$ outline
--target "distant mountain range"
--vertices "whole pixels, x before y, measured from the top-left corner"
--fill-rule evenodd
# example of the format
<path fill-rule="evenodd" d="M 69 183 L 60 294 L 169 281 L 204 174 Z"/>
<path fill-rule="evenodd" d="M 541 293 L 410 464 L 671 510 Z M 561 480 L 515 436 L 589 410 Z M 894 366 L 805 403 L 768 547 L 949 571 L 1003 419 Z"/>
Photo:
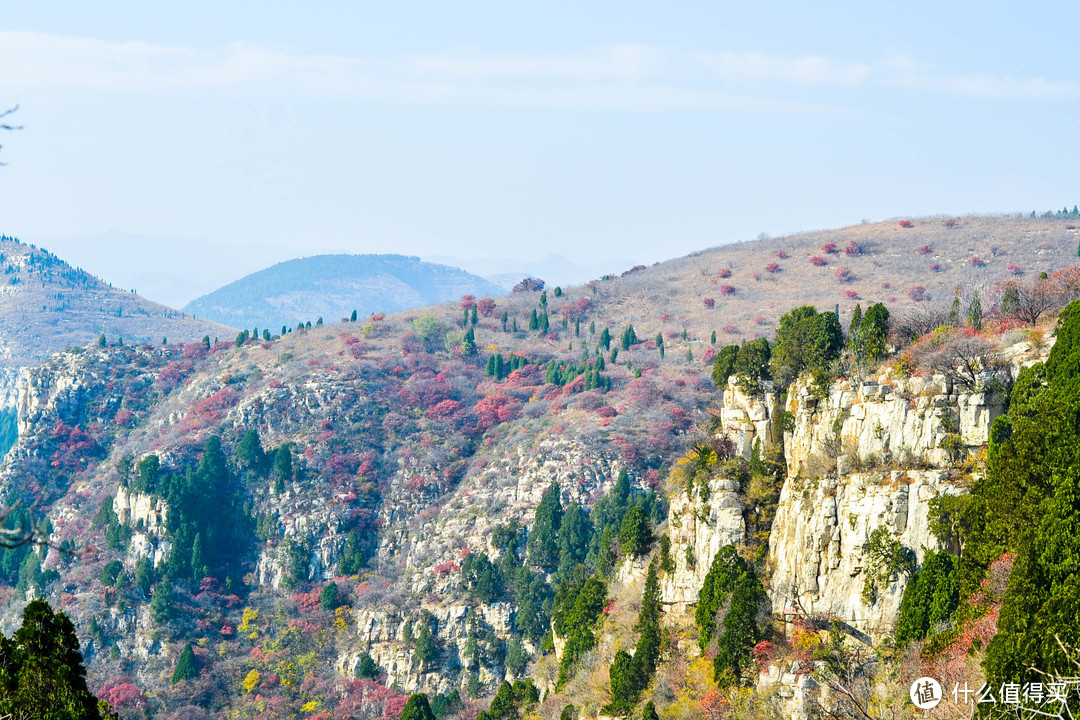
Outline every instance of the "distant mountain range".
<path fill-rule="evenodd" d="M 393 312 L 457 299 L 466 294 L 495 297 L 506 294 L 506 290 L 482 278 L 454 267 L 421 261 L 418 257 L 398 255 L 353 255 L 340 254 L 317 256 L 286 261 L 246 276 L 187 304 L 184 309 L 188 313 L 237 327 L 276 329 L 322 318 L 327 322 L 349 316 L 354 309 L 360 317 L 379 312 Z"/>

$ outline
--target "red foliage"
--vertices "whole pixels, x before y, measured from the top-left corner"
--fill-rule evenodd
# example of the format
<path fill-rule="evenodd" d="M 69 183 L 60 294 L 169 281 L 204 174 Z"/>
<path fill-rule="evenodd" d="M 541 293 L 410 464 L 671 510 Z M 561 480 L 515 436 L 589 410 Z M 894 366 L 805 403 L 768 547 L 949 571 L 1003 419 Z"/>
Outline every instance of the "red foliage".
<path fill-rule="evenodd" d="M 790 257 L 788 253 L 784 249 L 780 249 L 776 251 L 775 256 L 780 259 L 786 259 Z"/>
<path fill-rule="evenodd" d="M 942 224 L 945 227 L 950 228 L 955 227 L 958 223 L 958 219 L 954 218 L 950 218 L 943 221 Z"/>
<path fill-rule="evenodd" d="M 891 283 L 887 282 L 883 282 L 880 286 L 884 289 L 890 289 L 891 287 Z"/>
<path fill-rule="evenodd" d="M 845 295 L 848 299 L 855 300 L 859 298 L 858 292 L 854 290 L 846 290 Z"/>
<path fill-rule="evenodd" d="M 615 408 L 610 406 L 604 406 L 597 408 L 596 413 L 602 417 L 614 417 L 618 414 Z"/>
<path fill-rule="evenodd" d="M 447 562 L 434 566 L 433 570 L 437 577 L 445 577 L 460 570 L 460 566 L 452 562 Z"/>
<path fill-rule="evenodd" d="M 321 599 L 320 601 L 321 588 L 317 588 L 307 593 L 300 593 L 293 596 L 299 610 L 306 614 L 311 614 L 321 610 Z"/>
<path fill-rule="evenodd" d="M 476 428 L 481 433 L 500 422 L 507 422 L 516 418 L 520 411 L 521 402 L 515 398 L 504 395 L 493 395 L 481 399 L 473 409 L 476 417 Z"/>
<path fill-rule="evenodd" d="M 460 402 L 452 399 L 447 399 L 439 402 L 427 410 L 428 417 L 434 419 L 449 419 L 453 417 L 458 413 L 462 406 Z"/>
<path fill-rule="evenodd" d="M 851 282 L 856 279 L 850 268 L 846 267 L 841 267 L 834 270 L 834 278 L 837 282 L 842 284 Z"/>
<path fill-rule="evenodd" d="M 769 321 L 765 316 L 759 316 L 754 319 L 754 323 L 759 326 L 767 325 Z"/>
<path fill-rule="evenodd" d="M 971 267 L 980 268 L 985 266 L 985 262 L 981 260 L 978 256 L 973 256 L 969 259 L 968 263 Z"/>
<path fill-rule="evenodd" d="M 722 332 L 729 334 L 739 334 L 739 329 L 736 325 L 732 324 L 728 324 L 721 328 Z"/>
<path fill-rule="evenodd" d="M 925 255 L 932 253 L 932 247 L 929 245 L 923 245 L 918 248 L 917 252 L 920 254 Z"/>
<path fill-rule="evenodd" d="M 114 417 L 113 420 L 116 425 L 120 427 L 128 427 L 133 419 L 134 413 L 130 410 L 125 408 L 118 411 Z"/>
<path fill-rule="evenodd" d="M 824 258 L 820 256 L 814 256 L 809 259 L 810 264 L 817 266 L 824 266 L 828 264 L 828 261 Z"/>
<path fill-rule="evenodd" d="M 704 363 L 709 364 L 714 360 L 717 353 L 716 348 L 710 347 L 706 349 L 702 359 Z"/>
<path fill-rule="evenodd" d="M 770 273 L 776 273 L 781 271 L 781 266 L 777 263 L 773 262 L 766 265 L 765 270 Z"/>
<path fill-rule="evenodd" d="M 718 273 L 718 278 L 730 278 L 732 275 L 732 270 L 727 268 L 723 268 Z"/>
<path fill-rule="evenodd" d="M 907 229 L 914 227 L 912 220 L 901 220 L 899 223 L 899 227 Z"/>
<path fill-rule="evenodd" d="M 704 307 L 709 308 L 713 308 L 715 305 L 715 299 L 710 297 L 703 299 Z"/>
<path fill-rule="evenodd" d="M 723 285 L 720 289 L 721 295 L 727 296 L 734 295 L 736 291 L 736 287 L 729 285 Z"/>
<path fill-rule="evenodd" d="M 463 309 L 470 309 L 476 304 L 474 296 L 470 294 L 466 294 L 461 297 L 460 307 Z"/>
<path fill-rule="evenodd" d="M 146 695 L 136 686 L 130 683 L 128 679 L 124 677 L 109 678 L 96 694 L 98 698 L 105 701 L 115 710 L 126 708 L 136 708 L 143 707 L 147 701 Z"/>
<path fill-rule="evenodd" d="M 941 270 L 941 265 L 938 263 L 932 263 L 929 265 L 929 269 L 933 272 L 940 272 Z"/>
<path fill-rule="evenodd" d="M 752 651 L 752 656 L 759 669 L 764 670 L 775 654 L 775 647 L 772 642 L 765 641 L 761 641 L 755 645 Z"/>
<path fill-rule="evenodd" d="M 821 250 L 827 254 L 835 254 L 841 252 L 836 242 L 829 242 L 821 245 Z"/>
<path fill-rule="evenodd" d="M 929 299 L 926 288 L 922 286 L 917 285 L 911 287 L 908 291 L 908 297 L 914 301 L 919 302 Z"/>
<path fill-rule="evenodd" d="M 494 300 L 490 298 L 483 298 L 477 302 L 477 309 L 480 315 L 484 317 L 490 317 L 496 309 L 496 304 Z"/>
<path fill-rule="evenodd" d="M 1015 264 L 1008 264 L 1007 269 L 1011 274 L 1016 275 L 1022 275 L 1023 271 L 1019 265 Z"/>
<path fill-rule="evenodd" d="M 844 248 L 844 252 L 849 256 L 857 256 L 863 254 L 863 249 L 857 242 L 853 240 Z"/>

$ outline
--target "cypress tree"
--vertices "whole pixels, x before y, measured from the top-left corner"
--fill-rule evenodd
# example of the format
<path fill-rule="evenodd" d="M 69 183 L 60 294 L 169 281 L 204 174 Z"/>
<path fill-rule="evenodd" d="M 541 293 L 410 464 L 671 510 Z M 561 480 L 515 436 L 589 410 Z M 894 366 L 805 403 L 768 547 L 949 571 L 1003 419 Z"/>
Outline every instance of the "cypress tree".
<path fill-rule="evenodd" d="M 977 291 L 973 296 L 968 309 L 968 326 L 978 333 L 982 328 L 982 316 L 981 303 Z"/>
<path fill-rule="evenodd" d="M 350 316 L 350 322 L 356 322 L 357 320 L 357 310 L 353 309 Z"/>
<path fill-rule="evenodd" d="M 196 678 L 198 674 L 195 658 L 192 645 L 189 641 L 185 646 L 179 658 L 173 673 L 170 684 L 175 684 L 179 682 Z"/>
<path fill-rule="evenodd" d="M 536 511 L 533 527 L 527 542 L 527 550 L 530 563 L 549 572 L 556 569 L 559 563 L 558 534 L 563 514 L 560 497 L 561 492 L 558 484 L 553 482 L 546 490 Z"/>
<path fill-rule="evenodd" d="M 620 545 L 624 554 L 632 558 L 640 557 L 646 554 L 654 539 L 647 518 L 643 509 L 640 505 L 634 505 L 627 512 L 623 519 L 619 532 Z"/>
<path fill-rule="evenodd" d="M 599 346 L 604 348 L 604 350 L 610 349 L 611 338 L 609 330 L 605 327 L 601 332 L 599 338 Z"/>

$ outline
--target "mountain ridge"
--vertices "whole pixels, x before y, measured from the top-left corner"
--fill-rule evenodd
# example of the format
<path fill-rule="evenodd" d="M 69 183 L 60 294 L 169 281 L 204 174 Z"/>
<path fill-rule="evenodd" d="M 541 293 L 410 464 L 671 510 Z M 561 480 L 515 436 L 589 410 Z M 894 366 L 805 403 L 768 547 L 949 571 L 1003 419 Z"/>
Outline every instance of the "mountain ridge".
<path fill-rule="evenodd" d="M 355 309 L 362 317 L 378 312 L 391 312 L 456 299 L 462 295 L 501 296 L 505 291 L 484 279 L 453 267 L 423 262 L 418 257 L 395 254 L 330 254 L 291 259 L 250 274 L 192 301 L 185 306 L 185 311 L 239 326 L 271 328 L 314 320 L 319 317 L 330 320 L 346 317 Z"/>

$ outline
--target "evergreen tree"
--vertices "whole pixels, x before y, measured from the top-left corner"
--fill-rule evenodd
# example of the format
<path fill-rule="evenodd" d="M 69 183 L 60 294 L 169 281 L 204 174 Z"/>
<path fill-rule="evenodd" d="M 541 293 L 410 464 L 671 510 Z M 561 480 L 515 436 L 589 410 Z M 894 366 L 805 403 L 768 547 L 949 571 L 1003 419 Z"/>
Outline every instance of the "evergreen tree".
<path fill-rule="evenodd" d="M 761 389 L 761 383 L 771 378 L 770 363 L 772 356 L 772 350 L 766 338 L 759 338 L 752 341 L 743 343 L 738 349 L 734 363 L 734 370 L 740 389 L 744 392 L 751 395 L 757 394 Z"/>
<path fill-rule="evenodd" d="M 410 696 L 407 701 L 399 720 L 437 720 L 432 711 L 426 694 L 422 693 L 418 693 Z"/>
<path fill-rule="evenodd" d="M 716 343 L 717 338 L 715 329 L 711 333 L 710 340 L 710 344 L 715 345 Z"/>
<path fill-rule="evenodd" d="M 648 701 L 644 707 L 642 714 L 641 720 L 660 720 L 653 701 Z"/>
<path fill-rule="evenodd" d="M 191 568 L 192 575 L 194 579 L 199 580 L 210 575 L 210 572 L 205 560 L 203 553 L 202 533 L 196 533 L 194 539 L 192 547 Z"/>
<path fill-rule="evenodd" d="M 237 446 L 236 455 L 237 466 L 243 470 L 259 471 L 265 463 L 265 454 L 256 428 L 251 428 L 245 434 Z"/>
<path fill-rule="evenodd" d="M 560 576 L 565 577 L 579 564 L 583 564 L 587 557 L 593 529 L 588 517 L 579 504 L 575 502 L 568 506 L 562 518 L 559 533 L 559 558 L 558 571 Z"/>
<path fill-rule="evenodd" d="M 195 658 L 192 645 L 189 641 L 184 647 L 176 665 L 174 672 L 171 678 L 171 684 L 196 678 L 198 674 Z"/>
<path fill-rule="evenodd" d="M 980 299 L 977 291 L 973 296 L 969 305 L 968 312 L 968 326 L 976 332 L 980 332 L 982 328 L 982 312 Z"/>
<path fill-rule="evenodd" d="M 167 622 L 172 617 L 173 609 L 173 600 L 172 589 L 170 581 L 166 578 L 158 582 L 154 589 L 150 605 L 150 613 L 153 620 L 159 624 Z"/>
<path fill-rule="evenodd" d="M 722 389 L 726 388 L 728 380 L 735 371 L 736 363 L 740 348 L 738 345 L 729 345 L 722 348 L 718 351 L 713 363 L 712 378 L 714 383 L 718 388 Z"/>
<path fill-rule="evenodd" d="M 839 352 L 843 345 L 843 335 L 836 313 L 818 313 L 813 306 L 801 306 L 781 316 L 774 345 L 771 350 L 771 375 L 786 386 L 805 370 L 820 376 L 827 372 L 831 363 L 839 357 Z"/>
<path fill-rule="evenodd" d="M 950 310 L 948 324 L 953 327 L 957 327 L 960 322 L 960 306 L 959 287 L 954 291 L 954 296 Z"/>
<path fill-rule="evenodd" d="M 340 604 L 338 586 L 333 581 L 324 586 L 320 594 L 320 604 L 323 609 L 329 612 L 333 612 Z"/>
<path fill-rule="evenodd" d="M 560 497 L 561 493 L 559 485 L 553 482 L 545 492 L 536 510 L 534 524 L 527 543 L 529 563 L 550 572 L 556 569 L 559 563 L 558 534 L 563 514 Z"/>
<path fill-rule="evenodd" d="M 16 718 L 40 718 L 44 720 L 97 720 L 103 717 L 97 701 L 90 693 L 86 683 L 85 670 L 74 626 L 63 612 L 55 613 L 46 601 L 39 598 L 28 603 L 23 612 L 22 624 L 12 639 L 0 636 L 0 715 Z M 109 712 L 105 717 L 114 718 Z"/>
<path fill-rule="evenodd" d="M 285 483 L 293 481 L 293 467 L 291 453 L 287 445 L 282 445 L 275 454 L 272 475 L 274 479 L 274 489 L 276 494 L 280 494 L 285 491 Z"/>
<path fill-rule="evenodd" d="M 648 520 L 643 509 L 640 505 L 634 505 L 627 511 L 621 524 L 619 535 L 620 545 L 624 555 L 633 558 L 641 557 L 647 553 L 654 539 Z"/>
<path fill-rule="evenodd" d="M 601 332 L 599 338 L 599 346 L 606 350 L 610 349 L 611 338 L 609 330 L 605 327 Z"/>
<path fill-rule="evenodd" d="M 350 316 L 350 322 L 356 322 L 357 320 L 357 310 L 353 309 Z"/>

